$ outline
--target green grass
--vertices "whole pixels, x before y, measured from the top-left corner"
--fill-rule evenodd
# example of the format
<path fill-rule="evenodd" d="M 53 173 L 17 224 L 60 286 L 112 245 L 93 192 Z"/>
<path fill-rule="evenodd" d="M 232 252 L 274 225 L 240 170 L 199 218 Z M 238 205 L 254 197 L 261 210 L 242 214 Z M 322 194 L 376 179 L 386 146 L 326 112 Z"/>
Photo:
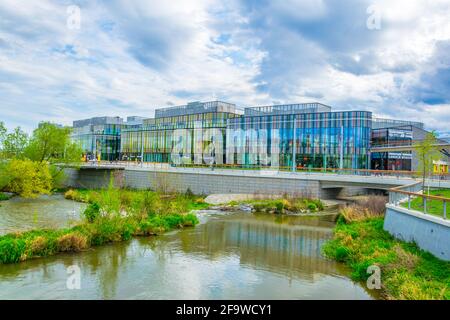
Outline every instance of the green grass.
<path fill-rule="evenodd" d="M 437 200 L 427 200 L 427 214 L 430 214 L 438 216 L 443 217 L 443 201 Z M 411 209 L 419 211 L 424 213 L 424 207 L 423 200 L 420 196 L 411 200 Z M 450 199 L 450 189 L 440 189 L 436 190 L 430 190 L 430 195 L 438 196 Z M 450 200 L 447 204 L 447 209 L 448 217 L 450 217 Z M 408 208 L 408 202 L 405 202 L 401 204 L 404 208 Z"/>
<path fill-rule="evenodd" d="M 381 279 L 383 296 L 388 299 L 450 299 L 450 262 L 445 262 L 418 248 L 415 244 L 402 242 L 394 239 L 389 233 L 383 230 L 384 218 L 374 218 L 346 224 L 343 219 L 339 220 L 334 231 L 334 238 L 323 246 L 323 252 L 328 257 L 347 264 L 352 269 L 352 279 L 364 282 L 368 277 L 367 268 L 372 265 L 378 265 L 381 269 Z"/>
<path fill-rule="evenodd" d="M 5 201 L 10 199 L 11 197 L 1 192 L 0 193 L 0 201 Z"/>
<path fill-rule="evenodd" d="M 72 228 L 66 229 L 52 230 L 48 229 L 42 230 L 37 230 L 21 233 L 13 233 L 0 237 L 0 263 L 14 263 L 38 257 L 48 256 L 67 251 L 75 252 L 84 250 L 91 247 L 113 242 L 129 240 L 133 236 L 141 236 L 156 235 L 177 228 L 182 228 L 188 226 L 195 226 L 198 222 L 197 217 L 192 213 L 187 214 L 152 215 L 143 219 L 137 219 L 134 217 L 107 216 L 96 219 L 93 223 L 85 222 L 78 225 Z"/>
<path fill-rule="evenodd" d="M 112 242 L 129 240 L 132 236 L 143 236 L 156 235 L 173 229 L 197 225 L 198 219 L 190 210 L 208 207 L 203 198 L 190 194 L 173 194 L 165 195 L 150 191 L 138 191 L 114 188 L 110 186 L 109 188 L 100 190 L 70 190 L 65 193 L 66 198 L 89 203 L 84 213 L 84 219 L 80 224 L 72 228 L 53 230 L 49 229 L 37 230 L 21 233 L 13 233 L 0 237 L 0 263 L 15 263 L 33 258 L 52 255 L 62 252 L 75 252 L 84 250 L 88 248 Z"/>
<path fill-rule="evenodd" d="M 157 192 L 146 190 L 138 190 L 118 189 L 109 187 L 108 189 L 91 190 L 87 189 L 68 190 L 64 196 L 68 199 L 88 203 L 96 203 L 105 211 L 117 214 L 124 211 L 130 214 L 136 215 L 149 214 L 163 214 L 184 212 L 188 212 L 192 210 L 206 209 L 210 206 L 204 202 L 204 197 L 194 195 L 190 193 L 182 194 L 162 194 Z"/>
<path fill-rule="evenodd" d="M 230 202 L 229 205 L 247 204 L 251 205 L 256 212 L 263 212 L 281 214 L 288 212 L 316 212 L 324 210 L 324 205 L 321 201 L 317 199 L 299 198 L 283 198 L 281 199 L 270 199 L 235 201 Z"/>

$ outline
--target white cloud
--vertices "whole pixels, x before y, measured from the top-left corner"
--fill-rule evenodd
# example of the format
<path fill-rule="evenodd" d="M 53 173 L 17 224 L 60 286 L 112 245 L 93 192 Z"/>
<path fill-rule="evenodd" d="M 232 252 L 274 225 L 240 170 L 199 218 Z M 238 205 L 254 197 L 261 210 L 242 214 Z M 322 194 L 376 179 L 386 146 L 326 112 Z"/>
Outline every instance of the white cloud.
<path fill-rule="evenodd" d="M 340 109 L 354 108 L 372 110 L 377 115 L 424 120 L 429 128 L 445 131 L 448 126 L 449 85 L 446 76 L 450 69 L 445 44 L 450 38 L 450 4 L 446 1 L 374 1 L 382 9 L 382 30 L 368 31 L 365 22 L 367 18 L 366 8 L 372 1 L 346 1 L 320 0 L 272 2 L 261 1 L 253 2 L 204 0 L 198 1 L 79 1 L 81 9 L 81 30 L 69 30 L 66 25 L 68 2 L 3 0 L 0 4 L 0 90 L 2 117 L 9 127 L 20 125 L 30 130 L 42 119 L 70 124 L 71 120 L 99 115 L 136 115 L 151 116 L 154 108 L 170 103 L 181 104 L 193 100 L 207 100 L 215 97 L 242 105 L 267 104 L 274 102 L 299 102 L 315 100 L 333 105 Z"/>

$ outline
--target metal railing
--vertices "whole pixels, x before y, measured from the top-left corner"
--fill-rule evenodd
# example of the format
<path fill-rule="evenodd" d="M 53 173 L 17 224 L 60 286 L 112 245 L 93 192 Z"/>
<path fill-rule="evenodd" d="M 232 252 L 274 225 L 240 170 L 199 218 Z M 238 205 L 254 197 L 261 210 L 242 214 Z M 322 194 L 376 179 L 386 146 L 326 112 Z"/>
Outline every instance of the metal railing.
<path fill-rule="evenodd" d="M 420 211 L 424 214 L 432 214 L 447 219 L 447 205 L 450 201 L 450 198 L 440 196 L 424 194 L 423 189 L 422 182 L 417 182 L 409 185 L 396 187 L 389 190 L 389 204 L 406 208 L 410 210 Z M 415 201 L 420 198 L 422 201 Z"/>
<path fill-rule="evenodd" d="M 420 173 L 415 171 L 399 170 L 373 170 L 369 169 L 335 168 L 323 168 L 297 167 L 293 170 L 292 166 L 274 166 L 274 167 L 258 165 L 230 164 L 186 164 L 176 164 L 157 162 L 142 162 L 138 160 L 136 161 L 110 161 L 90 162 L 85 164 L 89 166 L 115 166 L 135 168 L 141 167 L 144 168 L 164 169 L 177 168 L 204 169 L 217 169 L 236 170 L 247 171 L 251 170 L 256 171 L 263 171 L 274 170 L 282 172 L 303 173 L 318 173 L 344 175 L 369 176 L 382 177 L 408 178 L 417 179 L 421 177 Z M 427 180 L 439 180 L 450 181 L 450 173 L 434 173 L 427 177 Z"/>

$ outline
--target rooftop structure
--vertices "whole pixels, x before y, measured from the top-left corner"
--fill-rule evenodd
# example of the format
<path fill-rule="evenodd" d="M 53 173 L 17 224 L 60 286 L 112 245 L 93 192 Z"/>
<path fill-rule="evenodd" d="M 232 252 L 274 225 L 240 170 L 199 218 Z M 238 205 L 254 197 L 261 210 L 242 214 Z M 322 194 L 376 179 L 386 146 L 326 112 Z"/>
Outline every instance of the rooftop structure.
<path fill-rule="evenodd" d="M 146 119 L 145 117 L 135 116 L 128 116 L 125 124 L 131 126 L 142 125 L 144 120 Z"/>
<path fill-rule="evenodd" d="M 290 104 L 267 106 L 251 107 L 245 108 L 245 116 L 252 116 L 275 115 L 296 114 L 303 113 L 307 113 L 330 112 L 332 107 L 319 103 L 302 103 L 300 104 Z"/>
<path fill-rule="evenodd" d="M 193 114 L 199 114 L 213 112 L 218 112 L 233 113 L 237 114 L 242 112 L 235 106 L 237 105 L 220 101 L 201 102 L 197 101 L 188 103 L 186 105 L 170 107 L 155 109 L 155 118 L 171 117 L 178 116 L 188 115 Z"/>
<path fill-rule="evenodd" d="M 373 118 L 372 121 L 372 129 L 391 128 L 395 127 L 399 127 L 407 125 L 411 125 L 421 129 L 425 128 L 424 127 L 424 123 L 420 122 L 410 121 L 381 118 Z"/>
<path fill-rule="evenodd" d="M 73 121 L 73 127 L 75 128 L 79 128 L 84 127 L 90 125 L 109 125 L 107 124 L 115 125 L 119 125 L 123 124 L 123 119 L 119 117 L 110 117 L 107 116 L 103 117 L 95 117 L 87 119 L 81 120 Z"/>

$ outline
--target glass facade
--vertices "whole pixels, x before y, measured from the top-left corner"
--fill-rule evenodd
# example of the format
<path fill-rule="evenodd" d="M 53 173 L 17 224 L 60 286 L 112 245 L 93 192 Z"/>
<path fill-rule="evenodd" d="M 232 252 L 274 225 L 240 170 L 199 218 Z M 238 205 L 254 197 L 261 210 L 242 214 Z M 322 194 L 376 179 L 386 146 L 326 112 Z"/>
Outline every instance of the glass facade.
<path fill-rule="evenodd" d="M 380 119 L 373 119 L 370 111 L 331 111 L 331 107 L 318 103 L 291 104 L 255 107 L 250 107 L 240 111 L 234 104 L 218 101 L 209 102 L 192 102 L 185 105 L 156 109 L 154 118 L 129 117 L 126 122 L 117 117 L 105 117 L 74 121 L 73 139 L 79 143 L 88 157 L 112 161 L 137 161 L 179 164 L 226 164 L 250 167 L 313 168 L 375 169 L 384 170 L 411 170 L 412 151 L 380 152 L 371 152 L 370 148 L 411 145 L 413 131 L 424 124 L 398 120 Z"/>
<path fill-rule="evenodd" d="M 106 124 L 102 125 L 90 125 L 74 128 L 71 139 L 80 145 L 88 161 L 89 160 L 98 159 L 112 161 L 118 160 L 117 156 L 118 156 L 120 148 L 121 130 L 123 125 L 119 124 Z"/>
<path fill-rule="evenodd" d="M 124 122 L 122 118 L 118 117 L 96 117 L 88 119 L 80 120 L 73 122 L 72 140 L 80 145 L 83 151 L 83 158 L 87 160 L 100 160 L 115 161 L 119 159 L 121 140 L 121 133 L 123 129 L 129 126 L 128 122 Z M 142 118 L 138 117 L 129 117 L 128 121 L 135 124 L 142 123 Z"/>
<path fill-rule="evenodd" d="M 244 151 L 234 155 L 232 162 L 251 165 L 264 164 L 264 159 L 260 159 L 260 155 L 271 157 L 273 152 L 278 152 L 279 167 L 291 167 L 295 164 L 296 168 L 353 168 L 357 169 L 368 168 L 369 162 L 369 149 L 371 122 L 371 113 L 363 111 L 351 111 L 347 112 L 330 112 L 259 116 L 245 117 L 229 120 L 228 127 L 231 131 L 240 132 L 238 135 L 256 136 L 256 142 L 261 135 L 266 135 L 268 143 L 262 147 L 267 149 L 262 151 L 259 144 L 257 149 L 249 145 L 238 149 Z M 241 136 L 239 141 L 246 141 Z M 233 150 L 227 154 L 233 154 Z"/>
<path fill-rule="evenodd" d="M 385 148 L 403 146 L 409 146 L 413 144 L 413 131 L 412 126 L 404 126 L 400 127 L 387 128 L 373 129 L 371 132 L 371 148 Z M 377 170 L 405 170 L 409 171 L 412 170 L 412 151 L 386 151 L 382 152 L 371 152 L 371 168 Z"/>
<path fill-rule="evenodd" d="M 205 147 L 200 144 L 205 144 L 214 139 L 221 143 L 221 149 L 225 150 L 227 120 L 239 116 L 237 113 L 231 113 L 234 111 L 233 105 L 220 102 L 209 102 L 202 104 L 196 103 L 194 112 L 192 109 L 194 105 L 190 104 L 188 109 L 184 106 L 178 107 L 172 107 L 160 110 L 156 113 L 158 117 L 144 120 L 142 126 L 126 128 L 122 133 L 120 159 L 130 161 L 140 161 L 142 153 L 145 162 L 172 162 L 172 156 L 175 149 L 184 163 L 204 163 L 202 155 Z M 226 159 L 217 159 L 215 163 L 222 163 Z M 168 114 L 177 114 L 173 116 L 164 116 Z M 222 113 L 221 109 L 227 111 Z"/>

